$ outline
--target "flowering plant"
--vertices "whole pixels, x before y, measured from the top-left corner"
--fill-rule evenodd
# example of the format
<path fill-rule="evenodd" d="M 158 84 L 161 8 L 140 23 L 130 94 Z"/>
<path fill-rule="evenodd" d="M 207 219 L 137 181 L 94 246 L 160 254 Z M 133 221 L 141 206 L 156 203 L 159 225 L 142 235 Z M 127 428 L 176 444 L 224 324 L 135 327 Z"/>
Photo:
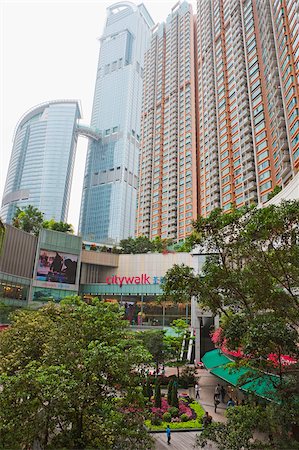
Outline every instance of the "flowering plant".
<path fill-rule="evenodd" d="M 241 348 L 234 350 L 230 350 L 227 345 L 228 343 L 227 339 L 224 337 L 222 328 L 220 327 L 216 330 L 215 330 L 211 336 L 211 339 L 215 346 L 221 349 L 222 352 L 228 355 L 238 358 L 250 358 L 250 355 L 245 355 Z M 280 355 L 280 362 L 283 366 L 287 366 L 298 363 L 296 359 L 288 355 Z M 275 366 L 279 366 L 279 355 L 272 353 L 268 355 L 267 360 Z"/>
<path fill-rule="evenodd" d="M 187 402 L 180 398 L 179 403 L 179 415 L 180 417 L 183 413 L 187 416 L 189 420 L 196 418 L 196 414 L 190 407 Z M 154 406 L 150 408 L 151 412 L 156 416 L 157 416 L 161 418 L 165 412 L 168 412 L 171 407 L 168 403 L 166 398 L 161 398 L 161 408 L 154 407 Z M 180 421 L 180 418 L 178 418 L 178 421 Z"/>

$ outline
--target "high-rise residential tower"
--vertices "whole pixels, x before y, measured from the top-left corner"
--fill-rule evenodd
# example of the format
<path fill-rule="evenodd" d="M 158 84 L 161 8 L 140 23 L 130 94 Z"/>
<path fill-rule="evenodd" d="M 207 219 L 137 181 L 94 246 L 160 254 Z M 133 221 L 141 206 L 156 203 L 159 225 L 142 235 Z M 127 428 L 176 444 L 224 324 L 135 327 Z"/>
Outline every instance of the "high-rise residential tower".
<path fill-rule="evenodd" d="M 33 108 L 22 117 L 16 128 L 10 162 L 2 201 L 1 216 L 2 220 L 7 223 L 11 222 L 17 207 L 32 205 L 44 213 L 44 218 L 49 219 L 53 218 L 57 221 L 66 221 L 68 210 L 77 139 L 77 127 L 78 121 L 81 116 L 79 104 L 76 100 L 58 100 L 44 103 Z"/>
<path fill-rule="evenodd" d="M 140 136 L 140 127 L 142 92 L 144 68 L 144 54 L 150 44 L 151 30 L 154 24 L 148 12 L 143 4 L 137 6 L 130 2 L 120 2 L 108 8 L 106 25 L 102 36 L 97 73 L 91 124 L 92 128 L 98 130 L 102 135 L 102 139 L 98 141 L 91 141 L 88 147 L 80 215 L 79 230 L 84 239 L 102 242 L 115 243 L 126 237 L 134 236 L 135 224 Z"/>
<path fill-rule="evenodd" d="M 276 185 L 285 187 L 298 170 L 298 103 L 298 1 L 248 0 L 198 0 L 197 23 L 198 93 L 198 104 L 197 117 L 199 129 L 198 139 L 199 203 L 199 214 L 206 216 L 217 205 L 228 211 L 234 206 L 238 207 L 253 203 L 265 204 L 270 193 Z"/>
<path fill-rule="evenodd" d="M 155 31 L 150 48 L 146 55 L 142 118 L 142 132 L 137 219 L 136 229 L 138 235 L 170 237 L 180 241 L 192 231 L 191 221 L 198 215 L 207 216 L 213 209 L 220 207 L 225 211 L 251 204 L 265 204 L 275 186 L 286 187 L 299 170 L 299 0 L 197 0 L 196 26 L 194 30 L 191 6 L 185 2 L 176 4 L 164 25 L 160 25 Z"/>
<path fill-rule="evenodd" d="M 276 48 L 276 53 L 278 61 L 280 86 L 279 87 L 282 93 L 283 104 L 286 120 L 288 146 L 290 150 L 290 158 L 292 170 L 295 172 L 299 170 L 299 0 L 271 0 L 270 4 Z"/>
<path fill-rule="evenodd" d="M 151 238 L 158 236 L 180 240 L 185 238 L 192 230 L 192 220 L 197 217 L 196 143 L 196 98 L 194 37 L 195 23 L 191 5 L 186 2 L 175 4 L 166 22 L 159 25 L 154 32 L 150 48 L 146 54 L 145 61 L 145 72 L 143 94 L 141 143 L 139 174 L 139 185 L 136 230 L 137 235 L 145 235 Z"/>

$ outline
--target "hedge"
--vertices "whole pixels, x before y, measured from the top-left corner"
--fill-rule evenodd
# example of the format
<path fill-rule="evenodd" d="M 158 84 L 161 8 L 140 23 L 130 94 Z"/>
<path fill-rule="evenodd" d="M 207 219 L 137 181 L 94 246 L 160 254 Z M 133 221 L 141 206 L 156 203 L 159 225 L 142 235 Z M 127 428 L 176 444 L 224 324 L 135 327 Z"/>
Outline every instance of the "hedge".
<path fill-rule="evenodd" d="M 189 421 L 183 422 L 163 422 L 159 425 L 152 425 L 150 420 L 145 420 L 145 425 L 149 431 L 162 431 L 166 430 L 167 425 L 169 425 L 171 430 L 172 429 L 193 429 L 202 428 L 202 418 L 206 412 L 200 404 L 196 402 L 193 402 L 188 405 L 197 413 L 197 418 Z"/>

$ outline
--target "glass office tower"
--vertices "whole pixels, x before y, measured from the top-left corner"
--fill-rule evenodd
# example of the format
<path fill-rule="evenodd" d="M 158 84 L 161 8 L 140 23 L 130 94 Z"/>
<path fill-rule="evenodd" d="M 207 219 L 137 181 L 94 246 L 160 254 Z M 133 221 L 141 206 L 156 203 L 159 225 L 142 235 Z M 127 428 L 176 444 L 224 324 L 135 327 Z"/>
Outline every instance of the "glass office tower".
<path fill-rule="evenodd" d="M 140 140 L 140 123 L 143 79 L 144 61 L 144 54 L 150 43 L 151 29 L 154 24 L 148 12 L 143 4 L 136 6 L 129 2 L 120 2 L 108 8 L 106 25 L 102 36 L 97 73 L 91 124 L 92 128 L 99 130 L 102 135 L 102 139 L 98 141 L 91 141 L 88 147 L 82 197 L 79 226 L 79 230 L 84 239 L 91 241 L 115 243 L 134 234 L 138 175 L 138 164 Z"/>
<path fill-rule="evenodd" d="M 11 222 L 17 207 L 24 207 L 32 205 L 44 213 L 44 220 L 53 218 L 57 221 L 66 221 L 69 203 L 70 194 L 77 139 L 77 123 L 81 116 L 78 102 L 74 100 L 58 100 L 45 103 L 34 107 L 23 116 L 16 127 L 11 157 L 2 201 L 1 216 L 2 220 L 7 223 Z"/>

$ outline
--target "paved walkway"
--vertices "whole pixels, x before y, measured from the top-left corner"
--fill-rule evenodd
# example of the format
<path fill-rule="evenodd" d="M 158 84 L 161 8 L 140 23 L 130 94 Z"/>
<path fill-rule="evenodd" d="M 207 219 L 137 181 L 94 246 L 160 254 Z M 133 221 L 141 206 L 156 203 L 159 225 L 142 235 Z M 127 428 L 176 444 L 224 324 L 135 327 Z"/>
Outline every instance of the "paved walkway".
<path fill-rule="evenodd" d="M 173 432 L 171 435 L 171 444 L 167 445 L 166 433 L 157 433 L 154 435 L 156 442 L 155 450 L 163 450 L 167 449 L 176 450 L 194 450 L 195 446 L 196 436 L 199 433 L 193 432 Z M 205 447 L 205 450 L 217 450 L 217 448 L 211 444 Z M 199 448 L 196 449 L 199 450 Z"/>
<path fill-rule="evenodd" d="M 215 387 L 220 380 L 205 369 L 197 369 L 197 377 L 200 388 L 200 398 L 197 400 L 212 417 L 214 421 L 221 422 L 225 422 L 226 420 L 224 413 L 226 409 L 226 404 L 221 403 L 217 408 L 217 413 L 214 412 L 214 395 Z M 172 432 L 171 437 L 171 445 L 167 445 L 166 433 L 154 433 L 153 436 L 156 442 L 156 450 L 172 449 L 173 450 L 195 450 L 196 435 L 200 432 L 189 431 L 191 432 Z M 195 398 L 195 391 L 193 387 L 186 389 L 179 389 L 179 392 L 187 392 L 191 398 Z M 166 375 L 176 374 L 176 368 L 166 368 Z M 211 445 L 206 447 L 207 450 L 218 450 L 214 445 L 210 444 Z M 219 384 L 225 385 L 224 382 Z"/>

